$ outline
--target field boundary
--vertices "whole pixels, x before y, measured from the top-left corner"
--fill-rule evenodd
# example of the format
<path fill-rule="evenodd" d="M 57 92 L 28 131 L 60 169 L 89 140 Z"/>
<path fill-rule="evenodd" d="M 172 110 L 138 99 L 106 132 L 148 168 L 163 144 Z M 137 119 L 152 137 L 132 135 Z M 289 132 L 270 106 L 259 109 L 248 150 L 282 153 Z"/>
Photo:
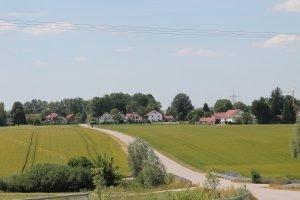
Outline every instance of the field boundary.
<path fill-rule="evenodd" d="M 75 131 L 83 140 L 84 144 L 85 144 L 88 155 L 92 158 L 93 157 L 91 152 L 89 146 L 88 142 L 84 135 L 80 132 L 76 130 Z"/>
<path fill-rule="evenodd" d="M 22 171 L 23 173 L 27 164 L 30 152 L 32 144 L 33 136 L 34 135 L 34 131 L 33 130 L 30 138 L 30 142 L 29 145 L 25 159 L 24 165 L 23 165 L 21 173 Z"/>
<path fill-rule="evenodd" d="M 97 152 L 95 143 L 94 142 L 87 133 L 81 130 L 77 130 L 80 132 L 85 136 L 86 136 L 87 139 L 92 145 L 93 150 L 96 155 L 99 156 L 98 152 Z"/>
<path fill-rule="evenodd" d="M 32 162 L 31 167 L 33 167 L 35 160 L 37 148 L 38 141 L 38 137 L 39 131 L 36 133 L 35 140 L 35 144 L 33 154 Z"/>
<path fill-rule="evenodd" d="M 89 200 L 90 198 L 90 193 L 82 193 L 78 194 L 71 194 L 65 195 L 49 196 L 43 197 L 29 198 L 25 198 L 20 200 L 46 200 L 51 199 L 56 200 L 54 199 L 61 200 L 73 200 L 71 199 L 80 200 Z"/>

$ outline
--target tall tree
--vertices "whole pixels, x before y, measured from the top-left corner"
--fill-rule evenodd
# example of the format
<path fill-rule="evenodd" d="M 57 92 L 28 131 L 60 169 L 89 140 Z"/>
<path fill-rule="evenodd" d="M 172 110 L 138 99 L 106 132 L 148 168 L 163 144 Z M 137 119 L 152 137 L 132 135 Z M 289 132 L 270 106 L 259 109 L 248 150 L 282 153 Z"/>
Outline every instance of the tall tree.
<path fill-rule="evenodd" d="M 247 105 L 240 101 L 236 102 L 233 106 L 235 109 L 239 109 L 245 112 L 249 112 L 249 107 Z"/>
<path fill-rule="evenodd" d="M 12 107 L 10 114 L 12 118 L 13 123 L 18 125 L 22 124 L 26 124 L 25 112 L 24 111 L 22 103 L 18 102 L 15 102 Z"/>
<path fill-rule="evenodd" d="M 171 114 L 177 118 L 175 119 L 182 121 L 186 120 L 186 118 L 189 112 L 193 110 L 194 108 L 189 97 L 185 94 L 184 93 L 180 93 L 176 95 L 173 100 L 170 107 L 168 109 L 170 114 Z"/>
<path fill-rule="evenodd" d="M 207 103 L 204 103 L 203 107 L 203 111 L 207 113 L 210 113 L 210 111 L 209 107 Z"/>
<path fill-rule="evenodd" d="M 0 126 L 5 126 L 6 125 L 7 115 L 5 110 L 4 103 L 1 103 L 0 101 Z"/>
<path fill-rule="evenodd" d="M 281 115 L 283 111 L 284 101 L 284 97 L 280 88 L 278 87 L 272 91 L 271 96 L 269 100 L 270 108 L 272 117 L 276 116 L 277 115 Z"/>
<path fill-rule="evenodd" d="M 160 102 L 156 101 L 154 97 L 150 94 L 135 93 L 131 98 L 130 101 L 126 107 L 126 110 L 129 112 L 136 112 L 140 115 L 142 116 L 153 110 L 155 110 L 160 111 L 161 107 L 161 106 Z"/>
<path fill-rule="evenodd" d="M 286 96 L 285 98 L 283 112 L 283 118 L 285 122 L 293 124 L 296 122 L 296 113 L 295 109 L 293 105 L 293 97 L 289 96 Z"/>
<path fill-rule="evenodd" d="M 225 112 L 233 108 L 233 106 L 230 100 L 226 99 L 221 99 L 217 100 L 217 101 L 214 106 L 214 112 Z"/>
<path fill-rule="evenodd" d="M 199 121 L 199 118 L 204 116 L 204 111 L 200 108 L 196 109 L 195 109 L 189 112 L 187 116 L 187 120 L 191 123 L 194 123 Z"/>
<path fill-rule="evenodd" d="M 252 112 L 255 116 L 258 123 L 261 124 L 265 124 L 270 122 L 272 116 L 271 115 L 270 109 L 268 104 L 265 98 L 262 97 L 258 100 L 254 100 L 252 103 Z"/>

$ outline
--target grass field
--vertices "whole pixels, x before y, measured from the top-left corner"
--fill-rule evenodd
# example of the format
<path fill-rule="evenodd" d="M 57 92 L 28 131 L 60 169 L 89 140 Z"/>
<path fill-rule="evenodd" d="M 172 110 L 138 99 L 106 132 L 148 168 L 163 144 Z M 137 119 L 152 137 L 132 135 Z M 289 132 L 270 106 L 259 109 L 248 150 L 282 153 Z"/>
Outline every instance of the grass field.
<path fill-rule="evenodd" d="M 292 125 L 262 125 L 240 126 L 206 126 L 182 124 L 170 125 L 154 124 L 156 125 L 105 125 L 104 128 L 114 129 L 126 133 L 130 135 L 142 137 L 158 150 L 181 162 L 198 169 L 205 170 L 214 170 L 220 172 L 238 172 L 245 176 L 249 176 L 251 169 L 257 169 L 263 176 L 277 178 L 282 178 L 289 177 L 300 178 L 300 160 L 295 160 L 291 158 L 289 150 L 289 142 L 293 127 Z"/>
<path fill-rule="evenodd" d="M 95 131 L 75 126 L 43 126 L 39 127 L 29 126 L 21 126 L 19 127 L 10 127 L 0 128 L 0 176 L 7 176 L 19 173 L 29 168 L 38 163 L 51 163 L 66 164 L 71 157 L 85 156 L 91 159 L 95 158 L 98 155 L 106 154 L 115 158 L 116 163 L 120 168 L 121 173 L 125 175 L 129 175 L 129 170 L 127 165 L 126 156 L 122 150 L 120 144 L 110 137 Z"/>

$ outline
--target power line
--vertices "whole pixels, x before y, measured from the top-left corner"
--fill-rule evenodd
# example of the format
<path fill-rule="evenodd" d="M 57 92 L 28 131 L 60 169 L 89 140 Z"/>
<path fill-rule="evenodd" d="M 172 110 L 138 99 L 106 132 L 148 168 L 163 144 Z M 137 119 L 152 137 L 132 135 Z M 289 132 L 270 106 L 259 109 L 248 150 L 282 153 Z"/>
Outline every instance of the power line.
<path fill-rule="evenodd" d="M 300 33 L 296 32 L 268 32 L 246 31 L 235 31 L 237 30 L 230 31 L 219 29 L 208 29 L 186 28 L 173 28 L 161 27 L 139 26 L 121 26 L 101 24 L 102 25 L 89 24 L 77 23 L 73 24 L 64 22 L 46 21 L 25 20 L 13 19 L 1 19 L 0 17 L 0 21 L 9 22 L 9 23 L 0 25 L 0 27 L 6 27 L 15 26 L 21 28 L 32 28 L 49 29 L 60 30 L 83 31 L 105 32 L 124 33 L 144 34 L 167 35 L 192 36 L 211 36 L 234 37 L 252 37 L 269 38 L 279 34 L 286 35 L 295 35 L 300 37 Z"/>

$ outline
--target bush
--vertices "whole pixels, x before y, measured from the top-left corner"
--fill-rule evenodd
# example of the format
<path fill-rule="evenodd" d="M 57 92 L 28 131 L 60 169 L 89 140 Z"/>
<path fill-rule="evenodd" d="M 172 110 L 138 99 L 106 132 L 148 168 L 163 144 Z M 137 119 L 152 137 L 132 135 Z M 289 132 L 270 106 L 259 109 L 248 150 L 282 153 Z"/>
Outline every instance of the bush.
<path fill-rule="evenodd" d="M 251 173 L 251 178 L 253 183 L 261 183 L 261 177 L 260 173 L 255 170 L 252 170 Z"/>
<path fill-rule="evenodd" d="M 155 154 L 154 152 L 147 143 L 140 138 L 136 138 L 135 141 L 128 146 L 128 158 L 129 166 L 133 174 L 133 176 L 137 178 L 138 183 L 146 187 L 155 186 L 163 183 L 164 182 L 164 178 L 166 173 L 165 168 L 159 159 Z"/>
<path fill-rule="evenodd" d="M 76 158 L 71 158 L 68 163 L 68 166 L 73 167 L 78 167 L 85 168 L 90 170 L 93 166 L 92 162 L 90 160 L 83 156 Z"/>
<path fill-rule="evenodd" d="M 1 179 L 0 180 L 0 191 L 6 191 L 7 189 L 7 185 L 5 181 Z"/>
<path fill-rule="evenodd" d="M 91 170 L 93 178 L 93 182 L 97 189 L 99 189 L 110 186 L 114 186 L 117 185 L 121 178 L 121 177 L 118 171 L 118 167 L 115 167 L 114 165 L 114 161 L 112 157 L 111 158 L 107 158 L 106 154 L 105 156 L 98 156 L 94 162 L 94 166 Z"/>
<path fill-rule="evenodd" d="M 35 166 L 31 169 L 21 174 L 10 177 L 6 181 L 7 186 L 6 191 L 15 192 L 69 192 L 79 191 L 83 189 L 92 189 L 93 187 L 92 178 L 89 170 L 82 168 L 73 168 L 69 166 L 58 165 L 54 164 L 40 164 Z"/>
<path fill-rule="evenodd" d="M 205 176 L 206 179 L 204 183 L 204 187 L 206 188 L 214 191 L 218 189 L 220 181 L 216 174 L 215 174 L 212 172 L 208 172 Z"/>
<path fill-rule="evenodd" d="M 145 187 L 147 187 L 156 186 L 161 184 L 164 182 L 165 172 L 165 171 L 161 169 L 161 167 L 162 165 L 156 161 L 153 162 L 149 161 L 145 161 L 142 171 L 140 173 L 137 178 L 138 182 L 139 183 Z"/>
<path fill-rule="evenodd" d="M 293 158 L 300 158 L 300 126 L 298 123 L 296 126 L 295 124 L 294 134 L 292 136 L 290 144 L 290 150 Z"/>

